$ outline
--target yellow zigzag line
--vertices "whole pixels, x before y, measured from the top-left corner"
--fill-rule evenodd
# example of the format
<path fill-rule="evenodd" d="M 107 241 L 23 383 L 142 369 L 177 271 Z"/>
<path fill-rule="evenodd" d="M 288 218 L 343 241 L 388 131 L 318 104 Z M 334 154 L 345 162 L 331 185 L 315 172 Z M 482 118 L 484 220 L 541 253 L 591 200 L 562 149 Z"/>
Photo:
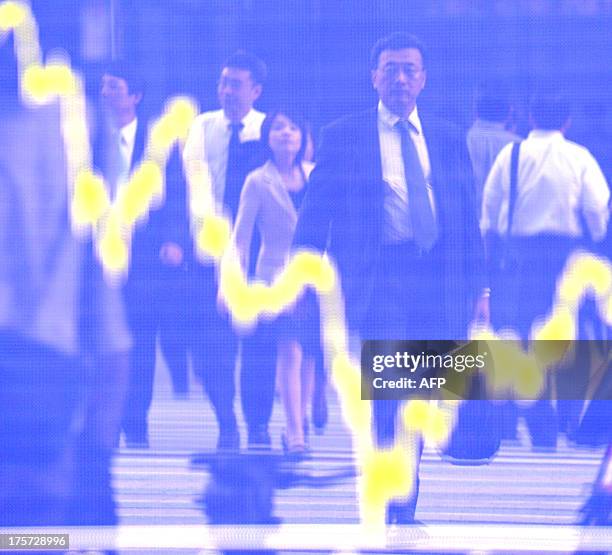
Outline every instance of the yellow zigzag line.
<path fill-rule="evenodd" d="M 216 215 L 211 190 L 206 186 L 202 167 L 189 172 L 189 199 L 193 230 L 199 252 L 221 265 L 220 291 L 237 323 L 252 326 L 260 315 L 277 314 L 294 303 L 306 286 L 313 286 L 319 295 L 323 346 L 340 399 L 343 416 L 352 433 L 358 465 L 362 471 L 359 481 L 361 520 L 379 531 L 384 524 L 385 506 L 391 498 L 409 496 L 414 486 L 416 456 L 413 443 L 397 442 L 391 450 L 377 450 L 371 440 L 371 403 L 361 401 L 361 378 L 359 366 L 350 357 L 342 294 L 337 271 L 329 257 L 306 251 L 295 254 L 273 284 L 247 283 L 230 243 L 231 225 L 225 217 Z M 18 1 L 7 1 L 0 4 L 0 30 L 14 32 L 23 102 L 31 104 L 41 104 L 59 99 L 62 116 L 62 128 L 67 156 L 69 185 L 73 189 L 71 211 L 75 232 L 81 232 L 89 226 L 95 234 L 102 263 L 110 273 L 125 271 L 129 263 L 130 238 L 135 223 L 145 216 L 152 205 L 163 201 L 165 164 L 170 150 L 176 142 L 184 139 L 198 110 L 192 101 L 183 97 L 172 98 L 166 105 L 165 113 L 151 128 L 145 158 L 115 202 L 110 202 L 102 178 L 91 171 L 91 157 L 82 82 L 65 60 L 58 59 L 42 65 L 36 23 L 28 6 Z M 555 306 L 550 316 L 542 325 L 534 327 L 532 337 L 539 339 L 573 339 L 575 335 L 577 308 L 586 291 L 594 292 L 602 319 L 612 324 L 612 269 L 608 262 L 586 254 L 578 254 L 570 261 L 559 286 Z M 562 353 L 523 353 L 517 348 L 493 355 L 512 362 L 511 368 L 524 370 L 499 377 L 492 387 L 514 390 L 522 395 L 539 393 L 544 369 L 558 361 Z M 422 401 L 411 401 L 404 406 L 401 417 L 408 432 L 417 432 L 442 445 L 450 434 L 457 404 L 449 403 L 445 410 Z M 472 338 L 499 339 L 491 330 L 477 330 Z"/>
<path fill-rule="evenodd" d="M 305 251 L 294 254 L 281 274 L 268 286 L 260 282 L 248 283 L 233 245 L 216 245 L 216 250 L 225 254 L 221 263 L 220 291 L 236 323 L 247 328 L 254 325 L 259 316 L 274 316 L 295 303 L 306 285 L 311 286 L 318 292 L 321 312 L 323 346 L 327 361 L 331 363 L 333 381 L 339 394 L 343 416 L 352 433 L 357 460 L 362 470 L 360 485 L 361 512 L 363 522 L 378 529 L 384 522 L 384 512 L 387 501 L 396 497 L 408 497 L 414 486 L 414 468 L 416 457 L 413 443 L 403 444 L 399 439 L 391 450 L 376 450 L 371 441 L 371 404 L 361 401 L 361 377 L 359 365 L 350 359 L 343 301 L 338 274 L 328 257 Z M 521 399 L 537 399 L 543 390 L 547 370 L 552 370 L 566 354 L 569 341 L 576 338 L 578 308 L 586 294 L 593 294 L 603 321 L 612 326 L 612 267 L 607 260 L 577 250 L 570 258 L 558 283 L 556 298 L 551 312 L 544 321 L 534 323 L 530 337 L 536 340 L 555 340 L 554 344 L 533 342 L 531 351 L 525 352 L 515 343 L 500 340 L 510 337 L 504 332 L 499 336 L 489 328 L 472 330 L 470 339 L 487 341 L 496 374 L 487 376 L 489 389 L 495 393 L 515 394 Z M 456 420 L 459 401 L 448 401 L 437 407 L 419 400 L 405 403 L 401 416 L 406 431 L 423 433 L 426 439 L 441 446 L 447 442 Z M 509 329 L 511 338 L 518 339 Z"/>
<path fill-rule="evenodd" d="M 61 114 L 61 127 L 66 154 L 68 183 L 72 193 L 71 215 L 74 231 L 83 235 L 90 227 L 96 240 L 97 251 L 104 268 L 111 274 L 126 272 L 129 263 L 130 241 L 135 224 L 146 216 L 151 207 L 162 202 L 164 194 L 164 171 L 169 153 L 176 142 L 185 138 L 198 109 L 194 102 L 184 97 L 175 97 L 166 104 L 163 116 L 155 122 L 151 128 L 143 162 L 135 170 L 126 186 L 119 191 L 116 201 L 111 203 L 102 177 L 92 172 L 92 165 L 84 90 L 81 77 L 71 70 L 68 58 L 56 57 L 43 66 L 38 37 L 38 28 L 28 5 L 17 1 L 0 3 L 0 31 L 13 31 L 15 55 L 18 63 L 21 96 L 24 103 L 31 106 L 43 105 L 58 100 Z"/>

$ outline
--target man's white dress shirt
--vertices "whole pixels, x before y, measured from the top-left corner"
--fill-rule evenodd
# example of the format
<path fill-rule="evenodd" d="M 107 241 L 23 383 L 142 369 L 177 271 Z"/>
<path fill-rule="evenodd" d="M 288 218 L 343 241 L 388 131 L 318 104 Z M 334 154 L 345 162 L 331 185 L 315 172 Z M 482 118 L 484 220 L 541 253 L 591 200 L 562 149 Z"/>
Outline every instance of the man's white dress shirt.
<path fill-rule="evenodd" d="M 190 129 L 183 153 L 185 168 L 190 187 L 208 187 L 212 193 L 214 201 L 220 209 L 224 197 L 229 145 L 231 134 L 231 123 L 222 109 L 200 114 L 194 121 Z M 255 141 L 260 139 L 261 127 L 266 115 L 252 108 L 241 121 L 243 125 L 239 135 L 240 142 Z"/>
<path fill-rule="evenodd" d="M 115 200 L 120 189 L 128 183 L 130 174 L 130 167 L 133 154 L 138 123 L 138 119 L 134 118 L 131 122 L 122 127 L 118 130 L 110 130 L 107 156 L 107 165 L 106 169 L 107 184 L 111 200 Z M 120 158 L 116 159 L 117 153 L 111 150 L 118 148 Z M 116 163 L 117 167 L 113 167 Z"/>
<path fill-rule="evenodd" d="M 609 189 L 605 178 L 596 161 L 586 148 L 565 139 L 561 131 L 533 130 L 521 145 L 520 150 L 517 185 L 517 193 L 511 234 L 515 236 L 528 236 L 548 234 L 578 238 L 584 235 L 581 214 L 593 240 L 601 240 L 605 234 L 609 215 Z M 493 166 L 484 187 L 481 225 L 482 232 L 493 231 L 503 236 L 507 234 L 511 153 L 512 145 L 508 145 L 502 149 Z"/>
<path fill-rule="evenodd" d="M 389 244 L 412 240 L 413 234 L 410 221 L 408 205 L 409 201 L 402 152 L 400 131 L 395 127 L 401 118 L 393 113 L 379 100 L 378 109 L 378 127 L 383 179 L 388 187 L 385 193 L 385 218 L 384 241 Z M 416 106 L 407 119 L 410 124 L 410 136 L 415 146 L 427 186 L 429 198 L 435 214 L 435 202 L 431 182 L 431 167 L 426 143 Z"/>

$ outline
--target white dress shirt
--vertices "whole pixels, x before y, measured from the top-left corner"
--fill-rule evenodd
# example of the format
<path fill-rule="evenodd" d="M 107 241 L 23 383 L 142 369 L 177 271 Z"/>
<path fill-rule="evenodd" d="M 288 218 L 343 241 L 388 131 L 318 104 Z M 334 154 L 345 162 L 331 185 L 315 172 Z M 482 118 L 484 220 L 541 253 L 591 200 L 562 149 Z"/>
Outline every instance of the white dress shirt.
<path fill-rule="evenodd" d="M 608 184 L 596 161 L 586 148 L 565 139 L 560 131 L 533 130 L 521 145 L 519 159 L 516 200 L 511 234 L 517 236 L 531 236 L 541 234 L 551 234 L 577 238 L 584 235 L 581 214 L 593 240 L 601 240 L 605 233 L 609 215 L 608 203 L 609 197 Z M 499 154 L 486 181 L 483 196 L 481 227 L 482 232 L 493 231 L 505 236 L 508 226 L 508 206 L 509 202 L 511 145 L 506 145 Z"/>
<path fill-rule="evenodd" d="M 133 154 L 138 123 L 138 119 L 134 118 L 131 122 L 122 127 L 118 130 L 109 129 L 109 138 L 108 149 L 116 149 L 116 141 L 119 141 L 120 160 L 116 160 L 117 153 L 107 151 L 106 174 L 107 179 L 111 176 L 116 176 L 116 182 L 111 178 L 112 183 L 107 180 L 108 191 L 112 201 L 116 199 L 119 190 L 126 185 L 129 180 L 131 162 Z M 115 164 L 119 164 L 119 168 L 114 168 Z"/>
<path fill-rule="evenodd" d="M 401 136 L 399 131 L 395 126 L 401 118 L 393 113 L 380 101 L 378 105 L 378 128 L 382 167 L 383 179 L 388 187 L 385 196 L 385 212 L 386 218 L 384 234 L 384 243 L 396 243 L 413 239 L 413 233 L 411 228 L 408 207 L 409 202 L 401 144 Z M 410 134 L 416 149 L 426 182 L 429 197 L 435 216 L 435 201 L 431 184 L 431 167 L 426 143 L 416 106 L 409 116 L 408 121 L 411 125 Z"/>
<path fill-rule="evenodd" d="M 222 109 L 200 114 L 194 121 L 190 129 L 183 154 L 186 173 L 192 193 L 194 187 L 208 187 L 212 193 L 212 197 L 218 208 L 221 208 L 224 195 L 229 146 L 231 135 L 230 121 Z M 261 127 L 266 115 L 252 108 L 240 122 L 244 125 L 239 134 L 240 142 L 260 140 Z"/>
<path fill-rule="evenodd" d="M 128 169 L 130 166 L 133 154 L 138 123 L 138 118 L 136 118 L 120 129 L 122 154 L 127 162 Z"/>

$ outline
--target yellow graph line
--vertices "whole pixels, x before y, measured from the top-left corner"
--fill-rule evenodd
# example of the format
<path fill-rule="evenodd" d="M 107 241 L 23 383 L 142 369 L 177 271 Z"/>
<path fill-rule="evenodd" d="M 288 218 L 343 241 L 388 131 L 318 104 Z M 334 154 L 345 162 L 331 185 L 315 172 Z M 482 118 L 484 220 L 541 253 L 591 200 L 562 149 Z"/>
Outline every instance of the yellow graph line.
<path fill-rule="evenodd" d="M 340 400 L 343 417 L 352 433 L 357 463 L 360 469 L 359 491 L 362 522 L 376 528 L 384 526 L 385 506 L 391 498 L 409 496 L 414 486 L 416 455 L 413 445 L 399 441 L 389 450 L 377 450 L 371 439 L 371 402 L 361 401 L 361 375 L 359 365 L 351 358 L 339 275 L 331 259 L 313 252 L 296 252 L 274 284 L 248 283 L 231 245 L 231 223 L 216 213 L 211 191 L 203 174 L 206 168 L 191 168 L 189 179 L 189 201 L 193 232 L 198 250 L 220 264 L 220 290 L 235 320 L 244 325 L 252 325 L 261 314 L 277 314 L 295 302 L 306 286 L 313 286 L 319 298 L 323 347 Z M 89 228 L 94 232 L 102 264 L 111 274 L 125 271 L 129 263 L 130 240 L 133 227 L 155 203 L 163 202 L 164 170 L 170 150 L 176 142 L 184 139 L 198 110 L 191 100 L 179 96 L 167 102 L 164 114 L 151 128 L 144 161 L 133 174 L 115 202 L 111 204 L 102 178 L 91 171 L 91 155 L 82 82 L 65 59 L 51 60 L 43 67 L 35 20 L 28 6 L 18 1 L 7 1 L 0 4 L 0 31 L 13 31 L 23 102 L 30 104 L 41 104 L 58 99 L 61 107 L 63 132 L 72 198 L 71 214 L 75 231 L 80 233 Z M 612 270 L 608 261 L 580 253 L 570 261 L 559 286 L 554 309 L 546 321 L 533 329 L 532 337 L 538 339 L 570 339 L 575 337 L 577 311 L 581 298 L 589 291 L 594 293 L 603 321 L 612 324 Z M 509 357 L 515 368 L 526 370 L 502 376 L 493 386 L 538 396 L 545 368 L 559 360 L 560 354 L 522 353 L 518 348 L 496 354 L 502 359 Z M 411 401 L 403 407 L 401 418 L 409 432 L 418 432 L 435 443 L 444 444 L 452 430 L 454 414 L 422 401 Z M 499 339 L 491 330 L 479 330 L 472 338 Z"/>
<path fill-rule="evenodd" d="M 72 194 L 71 215 L 75 232 L 82 234 L 90 228 L 94 236 L 99 257 L 106 271 L 112 274 L 128 271 L 131 235 L 136 223 L 146 217 L 151 207 L 163 203 L 164 189 L 164 171 L 169 154 L 175 143 L 184 139 L 198 110 L 194 102 L 184 97 L 175 97 L 167 103 L 163 114 L 151 127 L 143 161 L 132 174 L 127 184 L 119 190 L 116 201 L 111 202 L 103 178 L 92 171 L 92 160 L 84 89 L 81 77 L 71 69 L 68 57 L 57 56 L 43 65 L 38 36 L 38 27 L 28 5 L 17 1 L 0 3 L 0 30 L 13 32 L 15 54 L 18 64 L 21 98 L 26 105 L 35 106 L 58 101 L 61 114 L 61 127 L 66 156 L 68 182 Z"/>
<path fill-rule="evenodd" d="M 220 290 L 235 320 L 243 326 L 252 326 L 258 317 L 274 315 L 295 303 L 305 286 L 312 286 L 317 291 L 320 303 L 323 347 L 331 368 L 333 381 L 339 396 L 343 417 L 353 435 L 356 459 L 362 472 L 359 482 L 362 521 L 376 529 L 384 524 L 385 506 L 390 499 L 408 497 L 414 488 L 417 456 L 413 445 L 399 441 L 389 450 L 376 449 L 371 440 L 371 404 L 361 400 L 361 376 L 359 364 L 351 360 L 339 276 L 331 260 L 314 252 L 303 251 L 293 255 L 284 270 L 271 285 L 248 283 L 233 245 L 216 245 L 216 250 L 225 253 L 221 266 Z M 487 376 L 489 390 L 521 399 L 538 399 L 545 386 L 546 375 L 566 354 L 567 342 L 576 338 L 578 310 L 586 294 L 593 294 L 602 319 L 607 325 L 612 325 L 612 267 L 608 260 L 578 251 L 571 256 L 558 283 L 555 301 L 550 314 L 541 322 L 534 323 L 530 336 L 534 340 L 531 351 L 526 352 L 517 344 L 508 341 L 505 334 L 498 335 L 489 328 L 472 330 L 471 340 L 487 340 L 496 372 Z M 448 401 L 438 407 L 416 399 L 405 404 L 400 417 L 406 430 L 420 433 L 429 441 L 440 446 L 445 446 L 456 421 L 459 402 Z M 555 340 L 552 346 L 538 340 Z"/>

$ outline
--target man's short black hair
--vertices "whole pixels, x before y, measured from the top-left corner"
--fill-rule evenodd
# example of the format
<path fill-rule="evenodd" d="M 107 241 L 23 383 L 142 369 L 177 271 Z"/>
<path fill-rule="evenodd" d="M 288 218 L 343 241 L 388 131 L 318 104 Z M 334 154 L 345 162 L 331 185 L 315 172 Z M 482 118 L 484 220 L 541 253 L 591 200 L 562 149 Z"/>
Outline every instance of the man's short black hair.
<path fill-rule="evenodd" d="M 530 105 L 530 114 L 536 128 L 547 130 L 561 130 L 568 120 L 571 114 L 570 103 L 566 96 L 554 89 L 540 89 L 533 95 Z"/>
<path fill-rule="evenodd" d="M 381 53 L 386 50 L 397 50 L 409 48 L 417 49 L 420 53 L 423 61 L 423 65 L 425 66 L 426 52 L 424 44 L 415 36 L 411 34 L 399 32 L 396 32 L 381 38 L 376 42 L 371 51 L 370 58 L 370 65 L 371 69 L 376 69 L 378 66 L 379 58 Z"/>
<path fill-rule="evenodd" d="M 267 77 L 267 66 L 261 59 L 254 54 L 243 50 L 238 50 L 226 59 L 222 67 L 236 68 L 250 71 L 252 79 L 255 84 L 263 85 Z"/>
<path fill-rule="evenodd" d="M 116 60 L 107 64 L 104 68 L 104 74 L 111 75 L 125 80 L 128 86 L 128 92 L 131 94 L 142 94 L 144 97 L 145 89 L 145 81 L 137 67 L 133 64 L 125 60 Z"/>
<path fill-rule="evenodd" d="M 487 81 L 479 86 L 476 97 L 476 110 L 478 117 L 484 120 L 496 122 L 504 122 L 508 119 L 511 109 L 510 93 L 508 87 L 503 83 L 496 81 Z"/>

